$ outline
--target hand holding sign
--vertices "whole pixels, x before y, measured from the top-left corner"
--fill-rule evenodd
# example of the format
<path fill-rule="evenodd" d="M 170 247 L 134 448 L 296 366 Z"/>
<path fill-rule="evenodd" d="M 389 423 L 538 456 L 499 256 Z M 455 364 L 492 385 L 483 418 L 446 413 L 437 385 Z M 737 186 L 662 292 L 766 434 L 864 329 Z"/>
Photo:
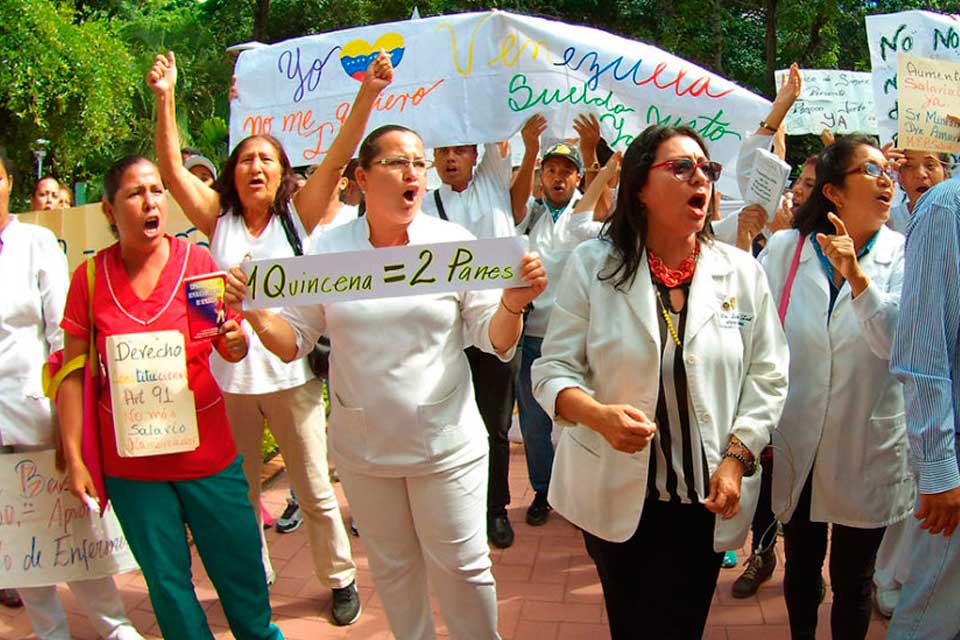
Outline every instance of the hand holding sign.
<path fill-rule="evenodd" d="M 81 459 L 67 461 L 66 470 L 66 477 L 68 488 L 71 494 L 80 500 L 84 500 L 84 496 L 89 496 L 95 499 L 100 500 L 93 481 L 88 469 Z"/>
<path fill-rule="evenodd" d="M 504 289 L 502 296 L 503 301 L 507 306 L 509 310 L 519 310 L 524 308 L 544 291 L 547 285 L 547 275 L 538 253 L 528 253 L 522 259 L 520 265 L 520 277 L 528 286 L 513 287 Z"/>
<path fill-rule="evenodd" d="M 148 85 L 158 97 L 165 94 L 172 93 L 175 88 L 177 80 L 177 68 L 174 53 L 169 50 L 166 56 L 158 55 L 155 58 L 155 62 L 147 76 L 146 80 Z"/>
<path fill-rule="evenodd" d="M 361 85 L 372 90 L 374 95 L 378 94 L 392 82 L 394 77 L 394 67 L 388 55 L 382 48 L 378 55 L 371 63 L 367 70 Z"/>
<path fill-rule="evenodd" d="M 230 362 L 238 362 L 243 359 L 246 355 L 248 347 L 248 341 L 246 333 L 236 319 L 231 319 L 224 322 L 220 328 L 220 333 L 215 343 L 217 350 L 224 359 Z"/>
<path fill-rule="evenodd" d="M 849 282 L 854 296 L 858 295 L 870 283 L 860 269 L 857 257 L 857 252 L 853 240 L 849 234 L 844 223 L 838 216 L 832 213 L 828 213 L 828 218 L 835 228 L 836 233 L 832 235 L 817 233 L 816 239 L 825 255 L 835 269 Z"/>

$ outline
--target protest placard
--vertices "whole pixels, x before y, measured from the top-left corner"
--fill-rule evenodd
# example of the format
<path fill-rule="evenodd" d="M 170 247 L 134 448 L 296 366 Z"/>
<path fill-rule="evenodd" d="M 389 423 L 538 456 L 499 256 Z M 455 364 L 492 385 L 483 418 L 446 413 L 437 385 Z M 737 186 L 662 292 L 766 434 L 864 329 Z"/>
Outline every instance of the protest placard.
<path fill-rule="evenodd" d="M 960 63 L 918 57 L 901 53 L 898 59 L 898 110 L 899 114 L 898 141 L 903 148 L 938 152 L 960 153 L 960 126 L 948 120 L 947 115 L 960 115 Z"/>
<path fill-rule="evenodd" d="M 870 52 L 875 106 L 881 143 L 893 140 L 901 147 L 905 146 L 898 141 L 898 56 L 902 53 L 937 60 L 960 62 L 960 24 L 955 17 L 924 11 L 907 11 L 899 13 L 872 15 L 865 17 Z"/>
<path fill-rule="evenodd" d="M 523 286 L 518 267 L 527 250 L 526 236 L 516 237 L 404 246 L 248 262 L 240 265 L 248 277 L 245 309 L 280 307 L 344 301 Z"/>
<path fill-rule="evenodd" d="M 0 454 L 0 588 L 42 586 L 77 580 L 102 577 L 138 568 L 112 509 L 108 507 L 103 518 L 69 493 L 63 473 L 56 470 L 53 450 Z"/>
<path fill-rule="evenodd" d="M 791 166 L 772 153 L 762 149 L 757 149 L 754 153 L 754 164 L 750 180 L 743 198 L 746 204 L 757 204 L 763 207 L 767 214 L 768 222 L 772 222 L 780 203 L 791 170 Z"/>
<path fill-rule="evenodd" d="M 494 142 L 508 138 L 536 113 L 546 114 L 549 126 L 544 138 L 559 139 L 577 136 L 571 125 L 578 112 L 592 112 L 599 118 L 603 135 L 615 150 L 622 150 L 649 124 L 689 124 L 707 141 L 713 159 L 733 167 L 742 140 L 768 112 L 771 103 L 726 79 L 658 48 L 587 27 L 498 11 L 444 16 L 360 27 L 295 39 L 241 53 L 235 68 L 238 96 L 231 104 L 230 133 L 231 147 L 247 135 L 263 132 L 279 137 L 295 166 L 319 162 L 344 122 L 368 63 L 381 48 L 388 53 L 396 70 L 394 81 L 375 102 L 369 128 L 395 122 L 419 131 L 427 147 Z M 737 194 L 733 170 L 721 180 L 721 190 Z"/>
<path fill-rule="evenodd" d="M 829 129 L 837 134 L 854 132 L 877 133 L 877 121 L 870 73 L 839 70 L 817 70 L 801 69 L 802 83 L 801 94 L 785 118 L 786 133 L 790 135 L 820 134 L 823 129 Z M 778 70 L 776 74 L 776 83 L 780 87 L 789 70 Z"/>

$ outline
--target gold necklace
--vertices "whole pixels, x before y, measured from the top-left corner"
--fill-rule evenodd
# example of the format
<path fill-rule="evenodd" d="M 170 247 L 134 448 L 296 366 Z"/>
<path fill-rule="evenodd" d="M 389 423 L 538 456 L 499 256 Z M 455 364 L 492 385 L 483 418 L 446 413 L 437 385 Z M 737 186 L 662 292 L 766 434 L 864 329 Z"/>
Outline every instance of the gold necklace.
<path fill-rule="evenodd" d="M 659 291 L 656 291 L 655 294 L 659 303 L 661 310 L 663 316 L 670 334 L 677 346 L 681 348 L 683 346 L 677 331 L 672 322 L 669 314 Z"/>

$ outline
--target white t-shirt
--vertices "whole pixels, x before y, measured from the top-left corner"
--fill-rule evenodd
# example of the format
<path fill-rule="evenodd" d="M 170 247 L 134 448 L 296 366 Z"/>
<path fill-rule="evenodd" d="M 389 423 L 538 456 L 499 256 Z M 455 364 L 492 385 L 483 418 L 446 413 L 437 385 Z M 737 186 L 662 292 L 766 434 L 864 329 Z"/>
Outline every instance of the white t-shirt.
<path fill-rule="evenodd" d="M 247 356 L 238 363 L 227 363 L 214 351 L 210 358 L 211 370 L 224 392 L 239 394 L 263 394 L 299 386 L 315 377 L 304 358 L 287 364 L 265 348 L 257 335 L 248 325 L 246 329 L 250 342 Z M 274 215 L 258 237 L 253 236 L 247 228 L 242 216 L 228 212 L 217 219 L 210 241 L 210 251 L 219 268 L 225 270 L 242 262 L 247 255 L 252 260 L 295 256 L 294 252 L 288 241 L 280 219 Z M 290 213 L 295 229 L 302 239 L 306 235 L 296 211 L 291 202 Z"/>
<path fill-rule="evenodd" d="M 516 231 L 512 211 L 510 188 L 512 169 L 510 156 L 502 157 L 497 144 L 486 144 L 484 148 L 484 155 L 466 189 L 460 192 L 453 191 L 446 183 L 423 196 L 421 206 L 423 212 L 440 218 L 435 194 L 439 194 L 447 219 L 466 228 L 479 239 L 516 236 Z"/>
<path fill-rule="evenodd" d="M 334 218 L 328 223 L 324 225 L 318 224 L 310 235 L 310 242 L 305 244 L 305 253 L 306 251 L 306 246 L 319 237 L 331 230 L 350 222 L 358 217 L 359 206 L 342 204 Z"/>
<path fill-rule="evenodd" d="M 557 289 L 566 263 L 572 252 L 581 242 L 598 237 L 604 223 L 593 219 L 593 210 L 574 214 L 573 210 L 579 198 L 579 193 L 576 193 L 555 222 L 549 210 L 532 198 L 528 202 L 528 214 L 517 227 L 518 232 L 529 234 L 530 244 L 530 251 L 538 253 L 547 273 L 548 283 L 546 290 L 533 301 L 533 308 L 525 323 L 524 334 L 535 337 L 545 336 L 549 316 L 555 301 Z"/>

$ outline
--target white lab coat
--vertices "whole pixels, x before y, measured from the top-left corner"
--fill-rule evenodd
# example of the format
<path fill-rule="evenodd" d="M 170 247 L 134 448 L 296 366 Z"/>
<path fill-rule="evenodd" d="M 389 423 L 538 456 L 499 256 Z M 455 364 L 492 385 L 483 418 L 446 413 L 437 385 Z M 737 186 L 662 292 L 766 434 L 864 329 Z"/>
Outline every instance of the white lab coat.
<path fill-rule="evenodd" d="M 790 389 L 781 421 L 773 436 L 774 454 L 773 508 L 780 521 L 789 522 L 807 477 L 812 473 L 811 520 L 862 528 L 887 526 L 906 517 L 914 504 L 914 483 L 909 470 L 902 387 L 889 370 L 889 360 L 898 318 L 904 263 L 904 237 L 882 226 L 873 248 L 859 262 L 871 284 L 854 300 L 848 283 L 843 284 L 828 322 L 829 284 L 809 237 L 804 243 L 784 324 L 790 351 Z M 774 235 L 760 259 L 766 271 L 775 300 L 779 302 L 798 240 L 797 230 L 785 230 Z"/>
<path fill-rule="evenodd" d="M 331 339 L 330 448 L 337 462 L 365 475 L 396 477 L 440 472 L 485 456 L 488 450 L 487 433 L 476 405 L 470 371 L 464 348 L 473 345 L 489 353 L 495 353 L 489 338 L 489 323 L 499 304 L 500 289 L 344 302 L 287 309 L 282 312 L 297 334 L 299 358 L 305 356 L 325 330 Z M 368 219 L 363 217 L 327 232 L 312 245 L 310 253 L 370 250 Z M 474 239 L 465 228 L 421 213 L 416 215 L 407 230 L 410 245 Z M 513 348 L 502 359 L 509 362 L 513 355 Z"/>
<path fill-rule="evenodd" d="M 52 232 L 39 226 L 23 223 L 13 218 L 3 233 L 3 248 L 0 252 L 0 272 L 3 278 L 3 293 L 0 297 L 0 445 L 52 445 L 54 440 L 54 424 L 50 403 L 42 391 L 41 372 L 49 352 L 62 348 L 62 334 L 60 327 L 69 279 L 66 258 Z"/>
<path fill-rule="evenodd" d="M 779 416 L 787 391 L 787 348 L 761 267 L 750 255 L 715 241 L 702 243 L 700 259 L 690 287 L 684 343 L 684 355 L 692 408 L 690 420 L 696 420 L 710 474 L 717 470 L 731 433 L 736 435 L 758 459 Z M 645 255 L 633 284 L 623 293 L 596 275 L 608 270 L 614 249 L 607 240 L 591 240 L 575 248 L 561 282 L 540 358 L 533 366 L 534 395 L 551 417 L 556 415 L 556 396 L 565 388 L 580 387 L 603 404 L 629 403 L 651 417 L 656 415 L 661 349 L 655 296 Z M 569 521 L 603 539 L 622 543 L 635 533 L 645 501 L 649 447 L 633 455 L 617 451 L 597 431 L 557 420 L 563 428 L 557 448 L 549 492 L 550 504 Z M 744 542 L 759 495 L 760 473 L 743 479 L 739 515 L 728 521 L 717 518 L 714 541 L 716 551 L 737 548 Z"/>

